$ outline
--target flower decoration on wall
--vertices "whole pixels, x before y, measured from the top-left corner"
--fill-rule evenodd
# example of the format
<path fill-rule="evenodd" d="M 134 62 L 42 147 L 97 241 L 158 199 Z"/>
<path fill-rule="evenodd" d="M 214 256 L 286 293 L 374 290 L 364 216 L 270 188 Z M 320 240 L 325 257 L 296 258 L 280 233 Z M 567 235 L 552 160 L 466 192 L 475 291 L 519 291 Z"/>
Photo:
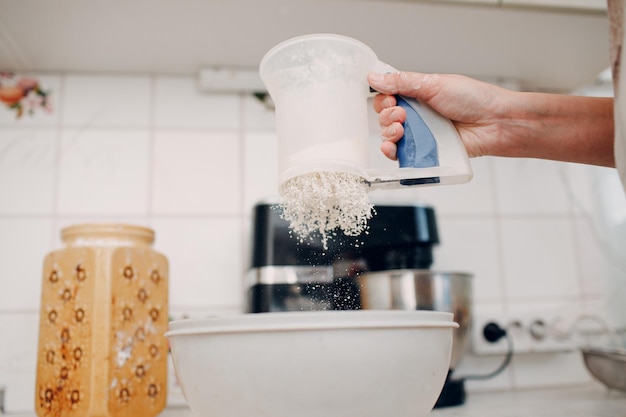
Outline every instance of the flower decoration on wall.
<path fill-rule="evenodd" d="M 0 72 L 0 102 L 4 103 L 8 109 L 16 112 L 16 118 L 19 119 L 26 113 L 32 116 L 38 109 L 48 112 L 52 111 L 51 104 L 49 99 L 50 91 L 46 91 L 41 87 L 39 82 L 36 78 L 28 77 L 21 77 L 14 73 L 8 72 Z"/>

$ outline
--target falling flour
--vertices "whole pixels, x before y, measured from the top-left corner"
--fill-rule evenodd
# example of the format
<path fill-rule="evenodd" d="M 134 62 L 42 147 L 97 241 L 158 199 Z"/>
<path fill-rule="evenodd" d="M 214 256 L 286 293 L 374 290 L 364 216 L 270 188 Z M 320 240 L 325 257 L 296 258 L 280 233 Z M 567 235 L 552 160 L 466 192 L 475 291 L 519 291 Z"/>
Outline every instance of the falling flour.
<path fill-rule="evenodd" d="M 288 221 L 293 232 L 303 241 L 313 233 L 318 232 L 321 237 L 324 248 L 327 249 L 328 240 L 339 229 L 348 236 L 358 236 L 367 229 L 369 220 L 373 213 L 373 206 L 369 200 L 367 183 L 358 175 L 340 172 L 315 172 L 292 178 L 283 183 L 280 190 L 283 200 L 281 205 L 283 218 Z"/>

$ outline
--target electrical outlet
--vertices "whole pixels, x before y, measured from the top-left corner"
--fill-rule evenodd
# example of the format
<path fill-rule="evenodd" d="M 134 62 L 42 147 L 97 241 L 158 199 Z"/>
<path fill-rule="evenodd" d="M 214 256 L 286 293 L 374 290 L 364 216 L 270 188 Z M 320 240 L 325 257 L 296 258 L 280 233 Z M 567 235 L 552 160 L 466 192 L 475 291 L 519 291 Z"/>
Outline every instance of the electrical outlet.
<path fill-rule="evenodd" d="M 483 334 L 484 327 L 490 323 L 495 323 L 507 332 L 511 342 L 514 353 L 557 352 L 564 352 L 573 350 L 576 346 L 570 335 L 563 331 L 564 318 L 555 312 L 542 312 L 538 311 L 507 315 L 479 315 L 474 317 L 472 331 L 472 349 L 474 353 L 480 355 L 503 354 L 509 351 L 509 343 L 506 336 L 493 343 L 486 340 Z"/>

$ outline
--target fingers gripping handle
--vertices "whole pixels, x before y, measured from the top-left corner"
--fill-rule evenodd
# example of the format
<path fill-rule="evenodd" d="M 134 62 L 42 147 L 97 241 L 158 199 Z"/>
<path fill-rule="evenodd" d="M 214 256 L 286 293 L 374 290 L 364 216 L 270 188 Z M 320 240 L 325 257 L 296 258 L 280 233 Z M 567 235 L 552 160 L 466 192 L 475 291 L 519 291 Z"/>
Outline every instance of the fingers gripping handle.
<path fill-rule="evenodd" d="M 437 143 L 433 134 L 420 115 L 418 111 L 420 105 L 416 100 L 401 96 L 396 96 L 397 105 L 405 109 L 406 113 L 406 119 L 404 123 L 404 135 L 397 143 L 397 155 L 400 167 L 421 168 L 427 168 L 439 166 L 439 159 Z"/>
<path fill-rule="evenodd" d="M 401 174 L 398 183 L 403 186 L 425 185 L 432 184 L 455 184 L 468 182 L 472 177 L 472 173 L 467 154 L 457 131 L 452 122 L 425 104 L 413 98 L 396 94 L 397 105 L 403 107 L 406 112 L 406 119 L 404 123 L 404 135 L 397 143 L 397 156 L 399 161 L 400 171 L 406 172 Z M 399 71 L 384 62 L 379 61 L 372 67 L 372 72 L 383 74 Z M 386 176 L 378 173 L 373 177 L 380 176 Z M 371 91 L 376 91 L 370 87 Z"/>

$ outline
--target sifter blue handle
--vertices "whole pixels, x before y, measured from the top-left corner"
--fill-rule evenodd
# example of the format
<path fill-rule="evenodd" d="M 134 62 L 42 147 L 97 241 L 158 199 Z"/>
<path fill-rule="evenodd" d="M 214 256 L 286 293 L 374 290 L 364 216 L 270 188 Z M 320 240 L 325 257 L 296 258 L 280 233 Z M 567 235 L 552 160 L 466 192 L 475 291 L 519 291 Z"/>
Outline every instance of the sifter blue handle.
<path fill-rule="evenodd" d="M 406 119 L 404 123 L 404 135 L 397 143 L 397 155 L 400 167 L 421 168 L 435 167 L 439 165 L 439 161 L 437 143 L 431 131 L 415 108 L 408 102 L 415 100 L 400 96 L 396 96 L 397 105 L 405 109 L 406 113 Z"/>

